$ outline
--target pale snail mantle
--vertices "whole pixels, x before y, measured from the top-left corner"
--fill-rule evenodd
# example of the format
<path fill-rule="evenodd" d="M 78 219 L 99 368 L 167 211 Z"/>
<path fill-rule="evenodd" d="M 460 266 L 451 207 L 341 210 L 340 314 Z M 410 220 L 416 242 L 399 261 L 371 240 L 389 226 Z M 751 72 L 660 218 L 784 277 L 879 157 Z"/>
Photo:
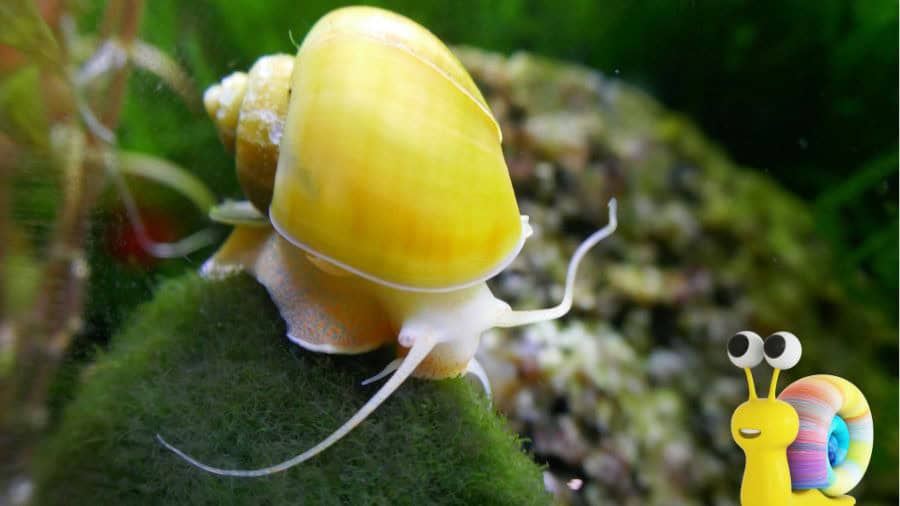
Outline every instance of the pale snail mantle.
<path fill-rule="evenodd" d="M 526 217 L 520 217 L 502 151 L 500 130 L 475 83 L 444 44 L 424 28 L 399 15 L 376 8 L 352 7 L 335 10 L 319 20 L 301 44 L 291 72 L 285 55 L 260 58 L 248 75 L 234 74 L 208 90 L 203 100 L 227 147 L 236 151 L 239 180 L 252 203 L 227 204 L 211 212 L 213 219 L 236 226 L 229 238 L 200 271 L 206 277 L 220 277 L 240 270 L 250 273 L 266 288 L 288 325 L 288 338 L 310 351 L 349 354 L 366 352 L 397 340 L 400 357 L 363 385 L 390 376 L 383 386 L 344 424 L 314 447 L 280 464 L 256 470 L 219 469 L 197 461 L 157 436 L 162 444 L 192 465 L 218 475 L 249 477 L 272 474 L 306 461 L 340 440 L 388 398 L 410 376 L 442 380 L 472 371 L 487 385 L 482 369 L 474 359 L 481 335 L 492 327 L 511 327 L 560 318 L 571 309 L 577 267 L 587 252 L 616 229 L 616 201 L 610 200 L 608 225 L 589 236 L 574 252 L 567 270 L 563 300 L 553 308 L 517 312 L 493 295 L 484 281 L 500 272 L 515 258 L 530 232 Z M 270 220 L 257 210 L 269 210 Z"/>

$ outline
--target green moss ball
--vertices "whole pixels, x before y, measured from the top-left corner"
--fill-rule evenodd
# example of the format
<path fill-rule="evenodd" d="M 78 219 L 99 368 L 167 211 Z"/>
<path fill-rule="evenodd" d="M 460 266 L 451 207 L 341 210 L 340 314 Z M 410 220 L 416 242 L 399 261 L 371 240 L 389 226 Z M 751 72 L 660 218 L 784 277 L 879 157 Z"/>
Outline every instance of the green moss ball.
<path fill-rule="evenodd" d="M 284 324 L 263 288 L 244 275 L 213 282 L 192 275 L 162 285 L 154 300 L 140 309 L 129 327 L 114 339 L 110 350 L 89 368 L 75 400 L 67 407 L 57 431 L 46 442 L 36 460 L 37 504 L 516 504 L 548 504 L 551 498 L 544 490 L 541 469 L 522 451 L 521 444 L 477 388 L 464 379 L 440 381 L 410 380 L 348 436 L 312 460 L 278 474 L 260 478 L 219 477 L 194 468 L 163 448 L 154 438 L 156 433 L 200 460 L 217 467 L 246 469 L 270 466 L 311 447 L 349 418 L 377 389 L 378 385 L 360 386 L 360 381 L 378 372 L 392 357 L 388 350 L 357 356 L 332 356 L 307 352 L 286 340 Z"/>

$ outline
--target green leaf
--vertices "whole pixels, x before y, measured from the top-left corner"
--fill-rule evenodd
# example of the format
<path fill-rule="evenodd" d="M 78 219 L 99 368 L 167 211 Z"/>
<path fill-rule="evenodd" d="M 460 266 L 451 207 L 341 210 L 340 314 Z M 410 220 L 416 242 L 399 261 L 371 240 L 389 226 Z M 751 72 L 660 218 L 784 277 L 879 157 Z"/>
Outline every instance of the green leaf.
<path fill-rule="evenodd" d="M 896 246 L 898 223 L 896 218 L 894 222 L 882 228 L 874 234 L 869 236 L 859 247 L 852 251 L 846 260 L 847 264 L 856 265 L 873 257 L 888 257 L 890 252 L 894 253 L 894 259 L 896 259 Z"/>
<path fill-rule="evenodd" d="M 214 205 L 215 199 L 213 194 L 202 181 L 190 173 L 186 169 L 166 160 L 148 155 L 130 152 L 118 152 L 118 169 L 124 174 L 146 178 L 165 185 L 177 191 L 187 198 L 201 210 L 206 211 Z"/>
<path fill-rule="evenodd" d="M 41 95 L 40 77 L 39 69 L 33 65 L 29 65 L 0 81 L 0 130 L 6 133 L 18 142 L 43 149 L 49 145 L 49 131 L 47 115 Z"/>
<path fill-rule="evenodd" d="M 54 68 L 62 63 L 60 47 L 48 26 L 41 16 L 34 2 L 27 0 L 4 0 L 0 5 L 0 44 L 8 45 L 20 51 L 41 66 Z"/>
<path fill-rule="evenodd" d="M 865 191 L 882 183 L 885 179 L 898 171 L 898 156 L 895 149 L 890 153 L 867 163 L 852 176 L 839 185 L 835 186 L 821 195 L 817 200 L 816 205 L 821 209 L 832 209 L 841 207 L 845 203 L 851 202 Z"/>

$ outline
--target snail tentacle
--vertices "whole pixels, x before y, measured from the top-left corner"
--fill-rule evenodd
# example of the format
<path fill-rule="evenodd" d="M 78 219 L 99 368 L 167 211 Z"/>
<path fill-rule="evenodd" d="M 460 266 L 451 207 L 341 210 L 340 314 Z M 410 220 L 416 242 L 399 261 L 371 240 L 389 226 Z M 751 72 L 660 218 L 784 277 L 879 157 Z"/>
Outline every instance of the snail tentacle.
<path fill-rule="evenodd" d="M 398 369 L 398 368 L 403 361 L 403 358 L 398 358 L 393 360 L 381 371 L 375 375 L 362 381 L 360 385 L 365 386 L 378 381 L 386 377 Z"/>
<path fill-rule="evenodd" d="M 474 375 L 478 380 L 482 387 L 489 401 L 492 400 L 492 392 L 491 387 L 487 373 L 481 364 L 473 357 L 468 364 L 465 373 Z"/>
<path fill-rule="evenodd" d="M 617 226 L 617 202 L 615 197 L 608 202 L 609 216 L 609 221 L 606 226 L 592 234 L 579 245 L 570 260 L 567 271 L 564 297 L 559 305 L 549 308 L 536 310 L 516 311 L 510 311 L 500 316 L 494 326 L 501 327 L 512 327 L 525 325 L 557 319 L 568 313 L 572 306 L 574 291 L 574 285 L 579 264 L 588 251 L 598 243 L 612 234 Z"/>
<path fill-rule="evenodd" d="M 379 406 L 396 391 L 428 355 L 437 343 L 436 339 L 429 335 L 419 335 L 414 338 L 410 351 L 394 375 L 349 419 L 337 430 L 310 449 L 296 456 L 281 463 L 264 468 L 252 470 L 223 469 L 210 466 L 199 461 L 170 444 L 160 435 L 156 434 L 156 439 L 165 447 L 192 465 L 210 473 L 224 476 L 247 477 L 256 477 L 268 475 L 283 471 L 310 459 L 336 443 L 362 422 Z"/>

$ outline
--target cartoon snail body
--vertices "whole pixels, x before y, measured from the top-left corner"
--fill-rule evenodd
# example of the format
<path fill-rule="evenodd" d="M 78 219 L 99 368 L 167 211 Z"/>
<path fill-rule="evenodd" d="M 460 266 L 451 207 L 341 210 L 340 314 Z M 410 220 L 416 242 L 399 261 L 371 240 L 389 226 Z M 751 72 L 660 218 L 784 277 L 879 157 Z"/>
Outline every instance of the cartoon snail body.
<path fill-rule="evenodd" d="M 859 389 L 847 380 L 833 375 L 813 375 L 796 380 L 775 397 L 779 372 L 794 367 L 800 359 L 802 349 L 799 340 L 790 332 L 777 332 L 763 341 L 758 335 L 748 330 L 733 335 L 728 344 L 728 354 L 732 364 L 745 369 L 749 390 L 749 399 L 736 409 L 731 420 L 731 436 L 745 453 L 746 461 L 740 494 L 742 506 L 855 505 L 855 499 L 847 494 L 862 479 L 871 457 L 873 440 L 873 423 L 868 403 Z M 751 368 L 759 364 L 764 358 L 774 369 L 767 399 L 757 399 Z"/>
<path fill-rule="evenodd" d="M 494 327 L 511 327 L 560 318 L 571 309 L 576 270 L 587 250 L 616 230 L 616 201 L 609 203 L 609 225 L 591 235 L 577 248 L 568 266 L 563 302 L 552 308 L 518 312 L 492 294 L 485 281 L 502 271 L 516 257 L 531 232 L 526 217 L 520 215 L 502 151 L 500 129 L 473 80 L 446 46 L 426 29 L 404 17 L 378 8 L 351 7 L 335 10 L 319 20 L 305 38 L 295 58 L 279 55 L 260 59 L 246 76 L 235 73 L 207 91 L 203 100 L 225 143 L 233 144 L 241 183 L 252 202 L 227 206 L 214 218 L 236 225 L 233 234 L 201 271 L 210 277 L 244 268 L 266 287 L 288 325 L 288 338 L 309 350 L 330 353 L 364 353 L 397 339 L 401 356 L 368 382 L 391 376 L 356 414 L 315 447 L 278 465 L 252 471 L 220 469 L 202 464 L 159 438 L 165 446 L 196 466 L 222 476 L 259 476 L 281 471 L 313 457 L 342 438 L 388 398 L 410 376 L 442 380 L 472 371 L 487 383 L 474 357 L 482 332 Z M 278 160 L 272 179 L 271 160 Z"/>

